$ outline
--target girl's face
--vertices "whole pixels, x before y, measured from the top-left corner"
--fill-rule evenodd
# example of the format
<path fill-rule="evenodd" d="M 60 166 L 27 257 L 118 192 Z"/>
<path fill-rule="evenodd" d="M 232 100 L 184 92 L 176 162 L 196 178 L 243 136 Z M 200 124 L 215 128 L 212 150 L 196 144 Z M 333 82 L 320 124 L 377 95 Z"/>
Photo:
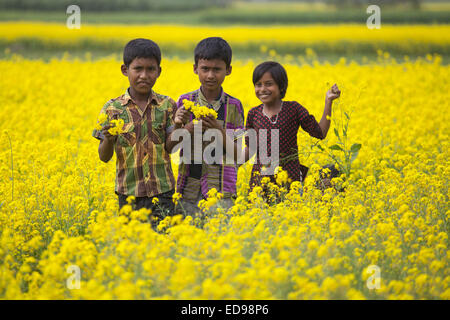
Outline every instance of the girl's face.
<path fill-rule="evenodd" d="M 279 87 L 273 78 L 270 72 L 266 72 L 255 84 L 255 93 L 257 97 L 263 104 L 267 105 L 271 105 L 281 100 L 281 96 Z"/>

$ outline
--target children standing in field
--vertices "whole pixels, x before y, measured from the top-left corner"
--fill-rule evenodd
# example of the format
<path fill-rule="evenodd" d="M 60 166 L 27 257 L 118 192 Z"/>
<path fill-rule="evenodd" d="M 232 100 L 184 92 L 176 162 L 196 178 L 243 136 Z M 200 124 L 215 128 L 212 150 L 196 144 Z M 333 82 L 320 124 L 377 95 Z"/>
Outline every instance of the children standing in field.
<path fill-rule="evenodd" d="M 227 208 L 233 205 L 232 197 L 236 194 L 237 166 L 235 162 L 237 153 L 236 143 L 234 138 L 240 128 L 243 133 L 244 125 L 244 116 L 242 104 L 239 100 L 224 92 L 222 85 L 226 76 L 230 75 L 232 70 L 231 64 L 232 50 L 226 41 L 218 37 L 212 37 L 201 40 L 195 48 L 194 57 L 195 61 L 194 72 L 198 75 L 201 86 L 197 90 L 181 95 L 177 103 L 178 110 L 184 109 L 182 100 L 186 99 L 202 106 L 206 106 L 217 112 L 217 119 L 211 116 L 203 117 L 196 125 L 192 113 L 189 120 L 184 127 L 194 137 L 194 129 L 201 130 L 215 129 L 219 134 L 218 141 L 214 141 L 215 145 L 224 150 L 224 157 L 218 162 L 208 164 L 202 154 L 202 160 L 199 164 L 194 161 L 195 154 L 194 145 L 199 142 L 193 140 L 192 146 L 191 159 L 188 163 L 180 162 L 177 183 L 177 192 L 182 193 L 181 205 L 186 214 L 192 214 L 199 210 L 198 205 L 199 201 L 206 198 L 208 191 L 214 188 L 223 195 L 220 206 Z M 235 129 L 233 136 L 227 134 L 226 129 Z M 224 159 L 231 154 L 232 162 Z M 210 142 L 203 143 L 203 151 Z M 227 142 L 234 147 L 226 148 Z M 182 156 L 186 150 L 181 150 L 180 156 Z"/>
<path fill-rule="evenodd" d="M 116 151 L 116 168 L 115 191 L 118 196 L 120 209 L 126 204 L 129 196 L 135 196 L 135 209 L 146 208 L 152 210 L 152 226 L 156 225 L 156 220 L 162 216 L 162 211 L 173 212 L 172 196 L 174 193 L 175 183 L 169 155 L 171 151 L 166 143 L 174 129 L 180 128 L 183 122 L 183 110 L 173 115 L 176 105 L 175 101 L 169 97 L 156 93 L 152 89 L 161 72 L 161 53 L 157 44 L 147 39 L 136 39 L 130 41 L 124 49 L 121 71 L 129 80 L 129 87 L 124 94 L 107 102 L 101 110 L 101 114 L 106 114 L 110 120 L 123 120 L 122 134 L 112 136 L 109 124 L 99 130 L 94 130 L 93 136 L 100 140 L 98 151 L 100 159 L 104 162 L 108 162 Z M 159 198 L 157 206 L 154 198 Z"/>
<path fill-rule="evenodd" d="M 254 129 L 259 142 L 262 130 L 267 130 L 267 154 L 271 161 L 276 161 L 275 166 L 265 164 L 265 167 L 281 167 L 288 172 L 288 181 L 303 181 L 308 169 L 300 164 L 298 158 L 297 132 L 300 127 L 314 137 L 320 139 L 325 139 L 331 122 L 326 118 L 331 116 L 332 101 L 340 96 L 340 91 L 335 83 L 326 93 L 325 104 L 323 115 L 319 123 L 315 119 L 302 105 L 295 101 L 286 101 L 282 100 L 285 96 L 288 84 L 287 72 L 279 63 L 270 61 L 262 63 L 256 67 L 253 73 L 253 81 L 256 96 L 263 103 L 248 112 L 246 126 L 246 130 Z M 250 186 L 260 185 L 262 177 L 267 176 L 275 183 L 274 173 L 269 170 L 263 170 L 259 150 L 259 143 L 257 146 L 256 152 L 257 156 L 255 164 L 253 165 Z M 246 137 L 245 160 L 250 158 L 249 137 Z M 271 130 L 279 130 L 279 139 L 271 141 Z M 279 155 L 271 155 L 272 144 L 277 144 Z"/>

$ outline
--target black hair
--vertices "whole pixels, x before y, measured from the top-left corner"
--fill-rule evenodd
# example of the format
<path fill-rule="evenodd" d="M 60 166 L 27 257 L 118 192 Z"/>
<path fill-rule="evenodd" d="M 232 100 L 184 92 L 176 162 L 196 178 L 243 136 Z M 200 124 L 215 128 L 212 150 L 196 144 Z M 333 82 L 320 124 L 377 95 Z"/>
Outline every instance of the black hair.
<path fill-rule="evenodd" d="M 288 79 L 286 71 L 282 65 L 276 62 L 272 61 L 267 61 L 260 64 L 254 69 L 253 76 L 253 84 L 255 85 L 263 76 L 267 72 L 269 72 L 274 80 L 277 84 L 280 90 L 280 96 L 282 100 L 285 96 L 288 85 Z"/>
<path fill-rule="evenodd" d="M 128 67 L 132 62 L 136 58 L 154 58 L 157 62 L 158 65 L 160 65 L 161 59 L 161 52 L 159 47 L 154 41 L 147 39 L 139 38 L 129 41 L 125 46 L 123 54 L 123 60 L 124 64 Z"/>
<path fill-rule="evenodd" d="M 227 42 L 223 39 L 219 37 L 210 37 L 202 40 L 198 43 L 194 51 L 194 57 L 196 66 L 201 58 L 206 60 L 219 59 L 225 62 L 227 68 L 229 68 L 231 64 L 232 56 L 232 52 L 231 48 Z"/>

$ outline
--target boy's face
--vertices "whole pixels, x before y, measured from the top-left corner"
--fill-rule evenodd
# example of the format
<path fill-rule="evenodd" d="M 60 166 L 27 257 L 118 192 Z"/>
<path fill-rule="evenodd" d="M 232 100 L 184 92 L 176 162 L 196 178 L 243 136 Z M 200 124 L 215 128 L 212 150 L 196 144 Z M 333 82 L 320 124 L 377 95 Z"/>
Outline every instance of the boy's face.
<path fill-rule="evenodd" d="M 223 60 L 219 59 L 205 60 L 207 59 L 199 59 L 198 64 L 194 64 L 194 73 L 198 75 L 203 89 L 211 91 L 219 90 L 224 80 L 227 75 L 231 74 L 231 65 L 227 68 L 226 64 Z"/>
<path fill-rule="evenodd" d="M 132 61 L 128 67 L 124 65 L 121 66 L 122 73 L 129 78 L 130 87 L 137 93 L 140 94 L 145 95 L 150 93 L 155 83 L 161 72 L 161 68 L 157 63 L 156 59 L 152 58 L 141 58 L 137 57 Z"/>

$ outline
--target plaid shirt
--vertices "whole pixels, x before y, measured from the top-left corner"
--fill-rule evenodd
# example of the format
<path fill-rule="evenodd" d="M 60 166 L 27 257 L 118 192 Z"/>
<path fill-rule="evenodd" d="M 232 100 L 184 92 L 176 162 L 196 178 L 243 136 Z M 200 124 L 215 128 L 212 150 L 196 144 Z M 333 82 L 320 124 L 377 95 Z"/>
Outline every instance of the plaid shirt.
<path fill-rule="evenodd" d="M 200 191 L 205 199 L 207 194 L 210 189 L 214 188 L 219 192 L 223 193 L 224 198 L 229 198 L 236 194 L 237 165 L 225 160 L 225 151 L 222 163 L 216 164 L 206 164 L 202 156 L 202 164 L 194 164 L 192 160 L 190 165 L 180 162 L 178 173 L 177 186 L 177 192 L 181 193 L 185 200 L 196 201 Z M 244 114 L 241 102 L 237 99 L 229 95 L 222 90 L 220 97 L 212 103 L 209 104 L 199 88 L 198 90 L 182 95 L 177 102 L 177 108 L 181 107 L 184 99 L 190 100 L 201 105 L 207 106 L 215 110 L 218 114 L 217 121 L 221 124 L 224 129 L 235 129 L 234 138 L 244 132 Z M 211 143 L 208 141 L 203 143 L 203 148 Z M 184 155 L 182 149 L 179 156 Z M 193 121 L 193 113 L 190 120 Z M 194 151 L 190 154 L 194 157 Z"/>
<path fill-rule="evenodd" d="M 282 108 L 277 115 L 275 115 L 270 119 L 264 113 L 262 104 L 251 109 L 248 113 L 247 117 L 246 130 L 251 128 L 256 130 L 258 139 L 258 147 L 259 145 L 259 129 L 279 129 L 279 141 L 273 141 L 279 145 L 279 166 L 288 172 L 288 176 L 294 181 L 303 181 L 308 169 L 299 163 L 298 154 L 297 134 L 300 127 L 311 136 L 320 139 L 324 139 L 320 126 L 312 114 L 311 116 L 305 107 L 294 101 L 283 101 Z M 261 173 L 262 165 L 259 156 L 259 150 L 258 150 L 255 164 L 253 166 L 250 184 L 252 186 L 259 184 L 262 177 L 255 172 Z M 267 151 L 269 158 L 271 155 L 271 135 L 269 131 L 267 134 Z M 246 145 L 249 146 L 249 138 L 246 136 Z M 272 179 L 274 176 L 267 176 Z"/>
<path fill-rule="evenodd" d="M 118 136 L 114 147 L 116 155 L 116 171 L 115 190 L 116 194 L 131 195 L 138 197 L 150 197 L 175 189 L 175 183 L 169 154 L 165 148 L 166 136 L 173 127 L 173 112 L 176 106 L 175 101 L 169 97 L 152 92 L 151 98 L 143 112 L 133 100 L 127 90 L 123 95 L 106 103 L 100 113 L 107 113 L 110 119 L 123 119 L 124 123 L 123 132 Z M 94 129 L 93 136 L 100 140 L 104 139 L 102 132 Z"/>

